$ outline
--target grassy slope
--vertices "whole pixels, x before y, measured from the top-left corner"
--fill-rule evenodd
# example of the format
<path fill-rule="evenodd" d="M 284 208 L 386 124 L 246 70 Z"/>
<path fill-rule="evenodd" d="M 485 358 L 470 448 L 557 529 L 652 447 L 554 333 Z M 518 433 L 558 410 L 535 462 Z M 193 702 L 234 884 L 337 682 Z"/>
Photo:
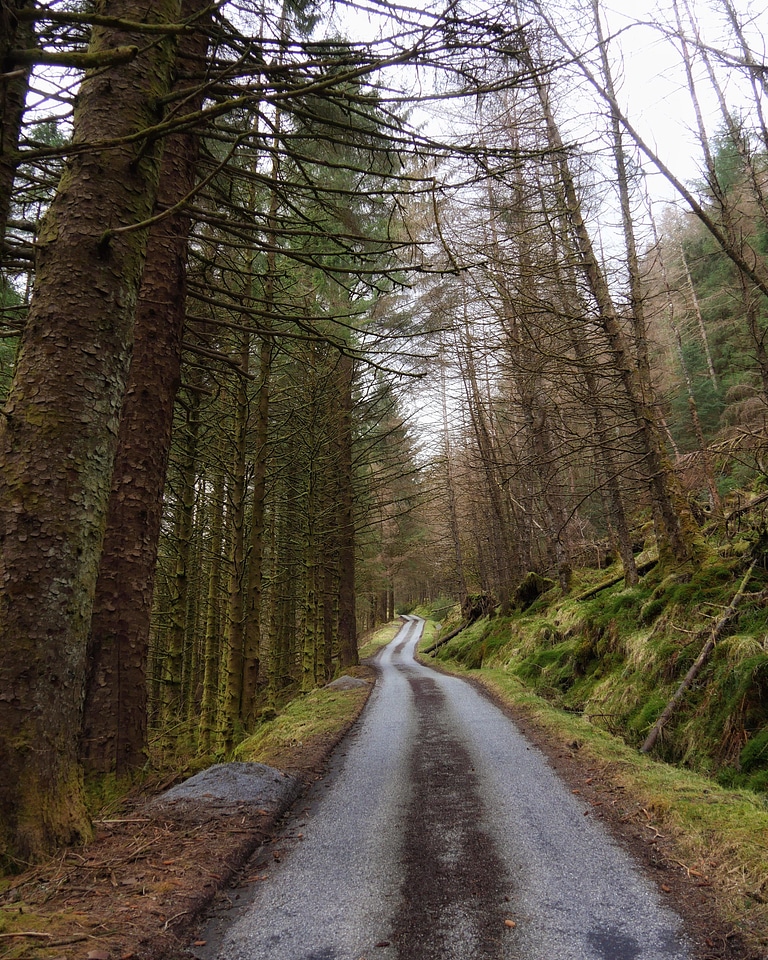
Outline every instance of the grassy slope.
<path fill-rule="evenodd" d="M 432 655 L 452 671 L 469 673 L 564 743 L 578 740 L 589 759 L 599 764 L 651 814 L 664 832 L 674 837 L 682 862 L 715 882 L 724 911 L 761 949 L 768 949 L 768 702 L 768 611 L 765 604 L 766 572 L 755 573 L 749 598 L 663 735 L 654 756 L 641 756 L 639 745 L 701 649 L 712 626 L 737 589 L 745 563 L 735 556 L 714 558 L 694 569 L 669 578 L 654 570 L 633 590 L 618 584 L 582 601 L 575 598 L 611 572 L 584 572 L 567 599 L 553 589 L 524 613 L 478 621 Z M 452 627 L 450 619 L 442 628 L 445 635 Z"/>

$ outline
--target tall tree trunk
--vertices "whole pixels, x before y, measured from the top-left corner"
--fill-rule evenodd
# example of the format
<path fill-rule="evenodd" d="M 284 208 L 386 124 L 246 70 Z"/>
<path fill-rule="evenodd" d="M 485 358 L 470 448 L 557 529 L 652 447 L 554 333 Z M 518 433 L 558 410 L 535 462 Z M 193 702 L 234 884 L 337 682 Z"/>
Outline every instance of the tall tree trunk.
<path fill-rule="evenodd" d="M 194 525 L 195 489 L 198 466 L 198 446 L 200 427 L 200 396 L 194 390 L 191 395 L 181 457 L 179 494 L 173 510 L 174 552 L 174 570 L 170 581 L 169 618 L 165 649 L 162 661 L 162 716 L 166 722 L 178 719 L 183 713 L 183 690 L 184 650 L 187 634 L 192 567 Z"/>
<path fill-rule="evenodd" d="M 652 506 L 658 546 L 661 556 L 684 562 L 692 558 L 695 535 L 687 506 L 683 503 L 665 451 L 661 433 L 653 407 L 644 391 L 637 365 L 617 312 L 606 277 L 595 252 L 583 215 L 574 180 L 570 170 L 564 146 L 550 106 L 548 92 L 541 78 L 536 81 L 540 101 L 552 148 L 558 152 L 561 181 L 565 204 L 584 275 L 598 310 L 598 320 L 611 350 L 616 371 L 636 422 L 643 448 L 644 468 Z"/>
<path fill-rule="evenodd" d="M 306 478 L 305 497 L 306 518 L 304 529 L 303 556 L 304 578 L 304 599 L 303 634 L 301 664 L 301 692 L 310 692 L 316 685 L 316 671 L 318 639 L 316 635 L 318 596 L 317 519 L 317 474 L 314 458 L 310 457 Z"/>
<path fill-rule="evenodd" d="M 494 562 L 496 587 L 503 610 L 508 607 L 514 576 L 520 572 L 519 566 L 513 563 L 509 541 L 510 526 L 498 470 L 498 459 L 486 411 L 480 393 L 468 320 L 464 320 L 462 342 L 465 368 L 463 378 L 469 406 L 471 422 L 483 467 L 486 489 L 490 502 L 491 540 Z"/>
<path fill-rule="evenodd" d="M 272 594 L 271 641 L 267 668 L 271 696 L 275 698 L 283 688 L 292 681 L 296 649 L 296 617 L 297 593 L 299 589 L 298 562 L 296 555 L 298 544 L 290 535 L 294 527 L 291 505 L 291 492 L 287 489 L 287 476 L 283 472 L 278 480 L 272 515 L 272 525 L 270 541 Z M 283 564 L 278 564 L 278 554 L 283 555 Z M 283 554 L 282 545 L 287 539 L 287 548 Z"/>
<path fill-rule="evenodd" d="M 190 569 L 193 573 L 188 595 L 185 639 L 183 653 L 180 719 L 188 721 L 190 731 L 197 727 L 204 660 L 205 595 L 207 584 L 203 562 L 204 532 L 208 528 L 209 504 L 203 483 L 198 483 L 195 492 L 195 505 L 190 557 Z"/>
<path fill-rule="evenodd" d="M 32 11 L 36 5 L 30 0 L 0 0 L 0 259 L 3 254 L 3 246 L 10 210 L 14 179 L 19 160 L 18 151 L 31 67 L 27 65 L 15 65 L 12 54 L 14 49 L 31 49 L 34 45 L 35 34 L 33 21 L 17 19 L 20 11 Z"/>
<path fill-rule="evenodd" d="M 623 564 L 626 586 L 636 586 L 639 580 L 622 488 L 619 478 L 621 472 L 615 451 L 614 435 L 601 394 L 599 379 L 589 356 L 588 343 L 580 330 L 571 323 L 568 335 L 576 361 L 583 375 L 586 388 L 585 399 L 593 424 L 595 466 L 606 494 L 607 521 Z M 587 310 L 576 274 L 577 259 L 570 234 L 566 203 L 561 203 L 552 221 L 548 222 L 554 270 L 560 292 L 561 309 L 564 313 L 572 310 L 575 303 L 578 315 L 587 316 Z M 553 173 L 557 182 L 559 165 L 557 160 L 553 159 Z"/>
<path fill-rule="evenodd" d="M 355 548 L 356 536 L 354 516 L 353 459 L 352 447 L 353 439 L 352 420 L 353 398 L 353 359 L 343 353 L 339 358 L 337 370 L 339 422 L 338 427 L 337 456 L 335 467 L 339 487 L 337 504 L 339 559 L 338 627 L 339 643 L 339 663 L 342 668 L 358 664 L 357 625 L 355 602 Z"/>
<path fill-rule="evenodd" d="M 246 453 L 248 418 L 247 380 L 239 376 L 233 399 L 235 408 L 234 415 L 233 460 L 228 502 L 229 568 L 227 623 L 225 632 L 226 656 L 225 687 L 221 725 L 222 743 L 226 750 L 233 747 L 236 731 L 243 721 L 243 681 L 245 620 L 245 539 Z M 242 332 L 240 357 L 241 368 L 247 375 L 250 334 Z"/>
<path fill-rule="evenodd" d="M 323 644 L 323 675 L 325 683 L 333 679 L 333 658 L 336 651 L 336 637 L 339 613 L 338 549 L 338 540 L 335 532 L 331 532 L 327 540 L 325 561 L 323 567 L 322 610 Z"/>
<path fill-rule="evenodd" d="M 271 367 L 272 363 L 272 341 L 266 336 L 261 342 L 259 375 L 260 379 L 256 407 L 256 420 L 253 430 L 253 440 L 255 447 L 255 456 L 247 575 L 243 678 L 244 719 L 251 724 L 255 718 L 256 696 L 260 678 L 262 651 L 262 607 L 267 461 Z"/>
<path fill-rule="evenodd" d="M 537 320 L 526 315 L 527 303 L 536 298 L 533 289 L 536 274 L 530 241 L 531 219 L 527 209 L 526 190 L 521 171 L 515 171 L 512 204 L 505 217 L 510 229 L 510 239 L 515 243 L 516 270 L 519 276 L 517 293 L 510 288 L 497 230 L 498 206 L 491 183 L 487 182 L 490 217 L 489 271 L 498 299 L 498 313 L 505 336 L 506 355 L 516 389 L 524 431 L 527 436 L 525 446 L 530 452 L 531 487 L 539 488 L 533 500 L 539 507 L 543 525 L 546 531 L 546 547 L 550 562 L 556 567 L 563 593 L 569 592 L 572 573 L 566 538 L 568 520 L 552 437 L 548 409 L 552 405 L 542 373 L 542 359 L 533 343 Z M 514 138 L 513 148 L 520 147 Z"/>
<path fill-rule="evenodd" d="M 215 736 L 217 725 L 219 668 L 221 651 L 220 633 L 221 627 L 221 582 L 224 500 L 224 473 L 222 469 L 217 469 L 213 487 L 211 509 L 213 514 L 211 522 L 210 564 L 208 572 L 208 600 L 207 604 L 204 655 L 203 686 L 200 714 L 199 737 L 201 747 L 205 750 L 209 750 Z"/>
<path fill-rule="evenodd" d="M 178 210 L 157 223 L 151 230 L 136 320 L 134 351 L 122 411 L 107 522 L 92 617 L 88 677 L 84 715 L 81 755 L 86 771 L 123 773 L 141 768 L 145 762 L 147 711 L 146 671 L 154 581 L 175 398 L 180 381 L 181 345 L 185 313 L 186 254 L 191 219 L 185 210 Z M 170 136 L 164 150 L 158 195 L 158 211 L 171 211 L 194 187 L 199 136 L 193 132 Z M 197 31 L 182 38 L 179 45 L 179 69 L 191 74 L 205 55 L 208 39 L 202 23 Z M 206 0 L 184 0 L 181 11 L 185 19 L 195 16 L 207 5 Z M 194 92 L 188 105 L 190 113 L 202 106 L 202 94 Z M 183 77 L 175 84 L 178 93 L 190 85 Z"/>
<path fill-rule="evenodd" d="M 260 677 L 262 650 L 262 605 L 267 459 L 273 352 L 273 340 L 269 334 L 275 303 L 277 252 L 278 183 L 280 171 L 280 152 L 275 148 L 272 161 L 272 186 L 270 198 L 267 239 L 268 243 L 262 307 L 262 336 L 259 354 L 259 385 L 256 403 L 256 421 L 253 429 L 255 449 L 253 493 L 246 590 L 246 615 L 244 645 L 243 701 L 245 706 L 245 718 L 247 722 L 255 721 L 256 695 Z M 278 110 L 274 122 L 275 137 L 280 133 L 282 112 Z"/>
<path fill-rule="evenodd" d="M 441 404 L 445 466 L 445 478 L 448 507 L 448 521 L 456 566 L 456 584 L 458 589 L 460 602 L 463 603 L 468 593 L 465 573 L 463 552 L 457 513 L 453 455 L 450 438 L 448 415 L 445 362 L 443 344 L 441 343 L 439 360 L 440 368 Z"/>
<path fill-rule="evenodd" d="M 117 439 L 119 417 L 130 358 L 135 314 L 147 242 L 147 229 L 117 230 L 144 222 L 154 210 L 160 163 L 160 143 L 132 139 L 161 119 L 160 108 L 170 90 L 175 44 L 168 38 L 146 46 L 145 39 L 109 26 L 93 29 L 90 50 L 96 54 L 123 45 L 145 50 L 127 63 L 91 71 L 81 84 L 74 116 L 73 141 L 76 146 L 113 141 L 113 148 L 74 150 L 39 235 L 36 286 L 23 336 L 12 388 L 0 424 L 0 583 L 3 589 L 0 611 L 0 769 L 0 859 L 33 859 L 88 833 L 77 754 L 85 678 L 87 643 Z M 125 0 L 110 5 L 111 15 L 130 21 L 178 22 L 179 0 L 162 0 L 152 5 Z"/>

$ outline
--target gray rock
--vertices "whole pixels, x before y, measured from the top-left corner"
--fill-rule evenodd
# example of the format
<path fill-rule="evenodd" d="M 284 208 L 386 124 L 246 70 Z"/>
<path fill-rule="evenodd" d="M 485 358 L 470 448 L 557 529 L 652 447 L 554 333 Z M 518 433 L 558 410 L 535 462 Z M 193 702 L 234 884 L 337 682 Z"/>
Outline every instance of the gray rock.
<path fill-rule="evenodd" d="M 334 680 L 326 685 L 326 689 L 348 690 L 363 687 L 370 686 L 369 681 L 359 678 L 345 675 Z"/>
<path fill-rule="evenodd" d="M 234 812 L 245 807 L 256 807 L 268 810 L 285 809 L 297 796 L 301 787 L 299 779 L 261 763 L 231 762 L 214 765 L 167 790 L 153 801 L 153 806 L 158 807 L 166 814 L 176 810 L 187 813 L 193 808 L 206 810 L 211 813 L 224 813 L 230 809 Z"/>

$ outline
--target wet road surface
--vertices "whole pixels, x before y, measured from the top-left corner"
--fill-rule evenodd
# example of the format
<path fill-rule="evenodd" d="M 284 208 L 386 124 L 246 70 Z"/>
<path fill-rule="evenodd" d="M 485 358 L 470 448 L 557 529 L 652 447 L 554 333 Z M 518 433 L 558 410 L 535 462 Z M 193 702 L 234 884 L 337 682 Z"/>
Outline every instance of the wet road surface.
<path fill-rule="evenodd" d="M 416 663 L 413 656 L 424 622 L 412 616 L 379 658 L 381 674 L 363 716 L 338 753 L 325 778 L 316 784 L 276 845 L 264 878 L 248 886 L 247 901 L 211 923 L 195 955 L 206 960 L 533 960 L 690 960 L 678 918 L 666 908 L 638 869 L 549 768 L 545 758 L 522 737 L 506 716 L 464 681 L 437 673 Z"/>

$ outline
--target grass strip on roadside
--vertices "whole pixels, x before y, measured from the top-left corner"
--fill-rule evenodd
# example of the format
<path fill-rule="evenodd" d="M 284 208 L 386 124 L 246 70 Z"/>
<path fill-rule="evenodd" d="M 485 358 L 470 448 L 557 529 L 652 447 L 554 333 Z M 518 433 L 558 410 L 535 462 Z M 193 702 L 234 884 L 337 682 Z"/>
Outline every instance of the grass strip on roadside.
<path fill-rule="evenodd" d="M 290 700 L 277 716 L 261 723 L 256 731 L 240 743 L 235 751 L 235 760 L 258 762 L 286 770 L 301 766 L 300 759 L 314 744 L 321 745 L 337 741 L 358 717 L 370 693 L 370 686 L 345 690 L 326 686 Z M 372 656 L 393 639 L 402 624 L 398 620 L 375 631 L 359 651 L 361 660 Z M 347 673 L 356 674 L 357 670 L 353 668 Z"/>

